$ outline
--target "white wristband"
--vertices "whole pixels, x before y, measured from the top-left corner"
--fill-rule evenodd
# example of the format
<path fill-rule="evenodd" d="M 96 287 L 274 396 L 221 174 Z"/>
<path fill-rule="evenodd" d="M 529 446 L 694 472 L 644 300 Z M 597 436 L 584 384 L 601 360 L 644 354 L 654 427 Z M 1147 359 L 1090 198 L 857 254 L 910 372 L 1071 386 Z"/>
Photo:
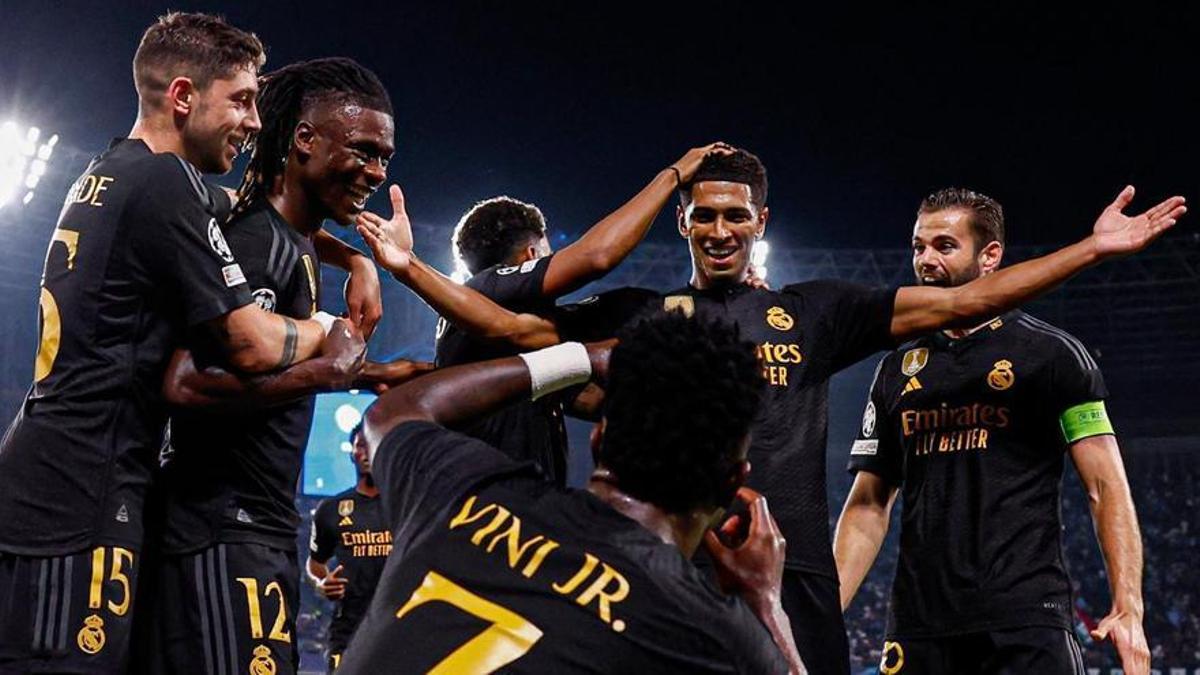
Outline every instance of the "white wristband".
<path fill-rule="evenodd" d="M 532 400 L 574 385 L 587 382 L 591 375 L 591 364 L 586 348 L 580 342 L 567 342 L 533 352 L 518 355 L 525 361 L 530 373 L 532 396 Z"/>
<path fill-rule="evenodd" d="M 326 336 L 329 334 L 337 317 L 323 311 L 318 311 L 309 318 L 316 321 L 321 325 Z"/>

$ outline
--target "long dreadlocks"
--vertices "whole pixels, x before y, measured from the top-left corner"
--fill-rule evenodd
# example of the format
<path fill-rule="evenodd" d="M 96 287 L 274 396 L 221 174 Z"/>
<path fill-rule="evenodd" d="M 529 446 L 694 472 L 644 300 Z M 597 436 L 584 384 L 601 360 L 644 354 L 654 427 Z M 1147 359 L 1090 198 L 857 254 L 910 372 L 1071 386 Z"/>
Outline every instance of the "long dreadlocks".
<path fill-rule="evenodd" d="M 260 90 L 257 97 L 257 104 L 262 121 L 262 128 L 249 142 L 251 156 L 238 191 L 238 212 L 242 211 L 264 198 L 276 178 L 283 172 L 296 128 L 303 114 L 315 104 L 333 101 L 343 104 L 354 104 L 391 115 L 393 111 L 390 99 L 383 85 L 373 72 L 349 58 L 331 57 L 290 64 L 260 78 Z"/>

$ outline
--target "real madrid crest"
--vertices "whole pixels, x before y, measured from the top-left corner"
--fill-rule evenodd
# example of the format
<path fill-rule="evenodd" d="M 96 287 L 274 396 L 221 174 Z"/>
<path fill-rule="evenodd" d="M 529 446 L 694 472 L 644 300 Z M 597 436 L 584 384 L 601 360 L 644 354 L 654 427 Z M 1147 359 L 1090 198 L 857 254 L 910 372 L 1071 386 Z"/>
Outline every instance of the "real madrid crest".
<path fill-rule="evenodd" d="M 904 375 L 911 377 L 915 375 L 919 372 L 926 366 L 929 352 L 927 348 L 916 348 L 908 350 L 904 355 L 902 361 L 902 371 Z"/>
<path fill-rule="evenodd" d="M 988 373 L 987 382 L 990 387 L 996 390 L 1001 391 L 1006 390 L 1014 384 L 1015 380 L 1015 374 L 1012 369 L 1013 365 L 1009 360 L 1002 360 L 995 362 L 993 370 Z"/>
<path fill-rule="evenodd" d="M 695 310 L 694 298 L 688 295 L 674 295 L 665 297 L 663 301 L 663 309 L 668 312 L 675 311 L 679 311 L 687 317 L 693 317 Z"/>
<path fill-rule="evenodd" d="M 77 633 L 77 645 L 83 652 L 93 655 L 99 653 L 105 645 L 106 637 L 103 627 L 103 619 L 96 614 L 92 614 L 84 619 L 84 625 Z"/>
<path fill-rule="evenodd" d="M 276 671 L 276 665 L 271 655 L 270 649 L 263 645 L 257 645 L 253 651 L 253 658 L 249 665 L 249 669 L 250 675 L 275 675 Z"/>
<path fill-rule="evenodd" d="M 338 506 L 338 513 L 342 517 L 339 523 L 339 526 L 347 526 L 353 524 L 350 517 L 354 510 L 354 501 L 351 499 L 340 500 Z"/>
<path fill-rule="evenodd" d="M 777 306 L 773 306 L 766 311 L 766 321 L 771 327 L 781 331 L 786 331 L 791 329 L 794 325 L 794 321 L 784 308 Z"/>

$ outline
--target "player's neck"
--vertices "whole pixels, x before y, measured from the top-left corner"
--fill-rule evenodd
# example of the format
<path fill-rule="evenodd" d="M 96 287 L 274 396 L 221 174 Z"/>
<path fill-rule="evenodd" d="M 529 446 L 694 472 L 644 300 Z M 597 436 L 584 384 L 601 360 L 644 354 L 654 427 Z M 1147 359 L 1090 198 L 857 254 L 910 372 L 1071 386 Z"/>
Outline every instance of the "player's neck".
<path fill-rule="evenodd" d="M 295 180 L 289 180 L 285 172 L 284 176 L 275 182 L 267 197 L 269 203 L 291 226 L 304 236 L 310 236 L 320 229 L 324 216 L 314 203 L 308 199 L 302 187 Z"/>
<path fill-rule="evenodd" d="M 677 547 L 685 557 L 689 558 L 695 553 L 711 523 L 711 513 L 698 511 L 685 514 L 672 514 L 655 505 L 632 497 L 620 490 L 610 472 L 602 467 L 598 467 L 589 480 L 587 490 L 621 514 L 637 522 L 664 542 Z"/>
<path fill-rule="evenodd" d="M 186 154 L 181 136 L 173 124 L 167 123 L 155 116 L 146 116 L 140 113 L 128 135 L 130 139 L 141 140 L 154 153 L 172 153 L 190 162 Z"/>
<path fill-rule="evenodd" d="M 367 497 L 378 497 L 379 491 L 376 485 L 365 477 L 361 477 L 356 484 L 356 491 L 361 494 Z"/>

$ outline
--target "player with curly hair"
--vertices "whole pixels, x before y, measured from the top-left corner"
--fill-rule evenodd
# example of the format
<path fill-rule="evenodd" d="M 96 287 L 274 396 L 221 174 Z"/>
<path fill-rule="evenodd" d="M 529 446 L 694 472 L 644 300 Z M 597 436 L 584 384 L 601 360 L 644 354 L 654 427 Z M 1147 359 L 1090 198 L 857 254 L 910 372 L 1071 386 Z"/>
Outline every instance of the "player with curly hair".
<path fill-rule="evenodd" d="M 803 672 L 778 597 L 784 545 L 761 497 L 745 491 L 747 434 L 764 394 L 754 347 L 734 326 L 672 312 L 645 319 L 624 331 L 616 347 L 568 343 L 537 352 L 440 370 L 387 392 L 366 412 L 364 431 L 389 524 L 394 525 L 394 549 L 367 615 L 351 643 L 340 672 L 553 672 L 652 673 L 737 672 L 758 673 Z M 599 463 L 585 490 L 559 490 L 530 468 L 476 439 L 451 430 L 515 400 L 542 398 L 608 372 L 608 405 L 592 436 Z M 727 595 L 720 592 L 686 560 L 704 541 L 721 563 Z M 749 535 L 739 532 L 743 516 L 725 524 L 725 543 L 712 534 L 736 496 L 750 503 Z"/>

